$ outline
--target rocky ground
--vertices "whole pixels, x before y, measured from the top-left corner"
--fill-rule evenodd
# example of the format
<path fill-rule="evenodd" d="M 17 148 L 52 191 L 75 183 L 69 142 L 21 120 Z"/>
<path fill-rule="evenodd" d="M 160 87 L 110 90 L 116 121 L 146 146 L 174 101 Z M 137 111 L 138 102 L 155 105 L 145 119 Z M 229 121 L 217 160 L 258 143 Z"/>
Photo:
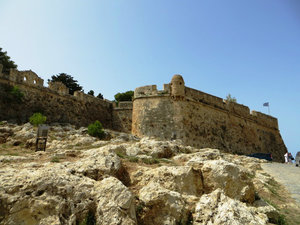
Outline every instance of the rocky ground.
<path fill-rule="evenodd" d="M 107 140 L 99 140 L 88 135 L 86 128 L 77 129 L 70 125 L 52 125 L 49 135 L 46 152 L 34 152 L 36 129 L 29 124 L 25 124 L 21 126 L 0 122 L 0 224 L 43 224 L 47 225 L 66 224 L 86 225 L 97 224 L 163 224 L 226 224 L 230 225 L 239 224 L 300 224 L 300 209 L 283 187 L 261 168 L 261 164 L 266 162 L 258 159 L 224 153 L 216 149 L 198 149 L 183 145 L 178 141 L 159 141 L 147 138 L 139 139 L 131 135 L 106 130 Z"/>

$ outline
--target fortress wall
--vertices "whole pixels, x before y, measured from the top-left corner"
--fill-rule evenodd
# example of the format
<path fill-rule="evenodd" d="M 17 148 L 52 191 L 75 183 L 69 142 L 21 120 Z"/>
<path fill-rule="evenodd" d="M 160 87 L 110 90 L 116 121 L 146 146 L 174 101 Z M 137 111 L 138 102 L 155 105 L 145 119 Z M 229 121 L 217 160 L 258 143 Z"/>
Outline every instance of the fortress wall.
<path fill-rule="evenodd" d="M 235 114 L 229 113 L 229 111 L 217 109 L 203 103 L 187 100 L 175 100 L 170 97 L 165 97 L 154 96 L 134 99 L 133 105 L 132 124 L 132 133 L 140 137 L 147 136 L 154 137 L 162 140 L 181 139 L 184 144 L 200 148 L 205 148 L 207 147 L 220 149 L 229 152 L 239 154 L 247 154 L 259 152 L 272 153 L 275 161 L 281 161 L 286 148 L 278 130 L 268 126 L 264 126 L 249 118 L 243 118 Z"/>
<path fill-rule="evenodd" d="M 133 106 L 133 102 L 131 101 L 121 101 L 123 102 L 119 102 L 118 107 L 118 108 L 123 109 L 131 109 L 132 111 Z"/>
<path fill-rule="evenodd" d="M 11 73 L 3 75 L 0 79 L 0 120 L 6 120 L 21 123 L 28 122 L 28 118 L 35 112 L 40 112 L 47 116 L 47 123 L 57 122 L 64 123 L 70 123 L 79 126 L 86 126 L 96 120 L 99 120 L 105 128 L 112 128 L 112 104 L 111 102 L 83 94 L 81 97 L 69 95 L 65 91 L 61 93 L 42 86 L 41 78 L 39 81 L 32 71 L 11 71 Z M 17 85 L 25 95 L 23 101 L 19 103 L 12 101 L 8 102 L 4 92 L 8 85 L 12 86 Z M 27 76 L 26 82 L 22 77 Z"/>
<path fill-rule="evenodd" d="M 134 96 L 139 97 L 145 96 L 156 95 L 157 93 L 157 86 L 155 85 L 147 85 L 149 86 L 145 86 L 137 88 L 136 88 L 134 92 Z"/>
<path fill-rule="evenodd" d="M 146 98 L 140 98 L 133 101 L 132 126 L 132 133 L 140 137 L 145 136 L 154 137 L 159 138 L 164 140 L 167 139 L 167 140 L 172 138 L 173 134 L 176 130 L 180 130 L 181 129 L 177 126 L 181 123 L 175 123 L 176 117 L 174 107 L 174 105 L 170 97 L 150 97 Z"/>
<path fill-rule="evenodd" d="M 185 97 L 194 101 L 199 102 L 205 103 L 210 105 L 221 109 L 225 109 L 225 104 L 223 101 L 223 99 L 215 96 L 211 95 L 205 93 L 191 88 L 185 87 Z"/>
<path fill-rule="evenodd" d="M 132 114 L 133 104 L 131 101 L 125 102 L 119 102 L 118 107 L 115 107 L 113 110 L 113 129 L 119 131 L 129 133 L 131 133 L 132 121 Z"/>
<path fill-rule="evenodd" d="M 206 104 L 214 108 L 226 111 L 231 114 L 242 117 L 248 119 L 253 120 L 260 125 L 269 127 L 273 129 L 278 129 L 278 120 L 275 118 L 265 114 L 259 112 L 253 111 L 250 114 L 250 110 L 249 107 L 245 106 L 244 105 L 232 102 L 228 102 L 218 97 L 199 91 L 191 88 L 185 87 L 185 99 Z"/>
<path fill-rule="evenodd" d="M 140 137 L 147 136 L 153 137 L 164 140 L 177 139 L 181 139 L 184 144 L 200 148 L 211 147 L 238 154 L 247 154 L 260 152 L 271 153 L 275 161 L 282 161 L 282 155 L 286 152 L 286 148 L 278 129 L 278 122 L 276 118 L 254 111 L 250 112 L 249 108 L 243 105 L 231 102 L 227 102 L 220 98 L 183 86 L 175 86 L 184 83 L 183 79 L 179 76 L 175 74 L 170 85 L 165 85 L 167 91 L 162 94 L 156 90 L 156 86 L 148 86 L 136 89 L 133 103 L 132 124 L 132 133 Z M 150 91 L 142 93 L 145 89 Z M 157 91 L 156 95 L 153 90 Z M 173 91 L 177 92 L 174 95 Z"/>
<path fill-rule="evenodd" d="M 226 102 L 224 99 L 225 105 L 225 109 L 229 111 L 231 113 L 241 117 L 247 118 L 251 118 L 250 111 L 249 107 L 245 106 L 244 105 L 232 102 Z"/>
<path fill-rule="evenodd" d="M 275 118 L 271 116 L 264 114 L 260 112 L 254 111 L 252 111 L 251 114 L 255 121 L 263 126 L 271 127 L 271 128 L 275 129 L 279 129 L 278 126 L 278 122 L 277 118 Z"/>
<path fill-rule="evenodd" d="M 279 130 L 266 126 L 261 125 L 254 120 L 246 119 L 224 111 L 215 109 L 207 106 L 207 105 L 195 102 L 180 101 L 177 105 L 176 111 L 181 112 L 185 136 L 182 139 L 185 144 L 201 148 L 207 147 L 220 149 L 229 152 L 240 154 L 247 154 L 259 152 L 272 153 L 275 160 L 280 161 L 282 160 L 282 156 L 285 152 L 286 148 L 280 135 Z"/>
<path fill-rule="evenodd" d="M 137 98 L 143 97 L 156 96 L 169 96 L 171 91 L 170 84 L 164 84 L 163 89 L 164 90 L 157 90 L 157 86 L 155 85 L 150 85 L 136 88 L 134 92 L 134 97 Z"/>
<path fill-rule="evenodd" d="M 170 84 L 164 84 L 163 87 L 163 93 L 168 94 L 171 92 Z"/>

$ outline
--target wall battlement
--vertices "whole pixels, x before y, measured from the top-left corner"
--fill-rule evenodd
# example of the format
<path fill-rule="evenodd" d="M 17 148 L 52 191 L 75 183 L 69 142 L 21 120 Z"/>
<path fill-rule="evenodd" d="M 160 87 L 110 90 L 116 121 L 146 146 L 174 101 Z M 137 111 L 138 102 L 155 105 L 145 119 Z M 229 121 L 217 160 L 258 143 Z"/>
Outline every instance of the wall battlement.
<path fill-rule="evenodd" d="M 157 90 L 157 86 L 155 85 L 150 85 L 136 88 L 134 92 L 134 98 L 148 97 L 151 96 L 151 97 L 158 96 L 169 96 L 170 94 L 170 89 L 169 84 L 164 84 L 164 86 L 163 90 Z"/>
<path fill-rule="evenodd" d="M 231 152 L 242 154 L 248 154 L 258 152 L 271 152 L 277 161 L 281 159 L 286 150 L 285 146 L 279 132 L 277 119 L 271 116 L 255 111 L 250 112 L 248 107 L 238 103 L 228 102 L 223 99 L 185 86 L 183 78 L 179 75 L 174 75 L 170 83 L 164 85 L 163 91 L 157 90 L 157 85 L 150 85 L 136 88 L 134 93 L 132 123 L 132 133 L 138 136 L 150 136 L 161 139 L 181 139 L 185 144 L 197 147 L 211 147 L 225 150 Z"/>

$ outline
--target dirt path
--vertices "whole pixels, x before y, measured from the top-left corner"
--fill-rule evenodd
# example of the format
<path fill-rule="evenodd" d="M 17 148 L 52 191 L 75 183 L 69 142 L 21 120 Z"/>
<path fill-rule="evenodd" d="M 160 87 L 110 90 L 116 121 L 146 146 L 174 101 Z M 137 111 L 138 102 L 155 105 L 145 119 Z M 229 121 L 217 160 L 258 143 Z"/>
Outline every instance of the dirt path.
<path fill-rule="evenodd" d="M 294 198 L 299 205 L 300 205 L 300 167 L 296 167 L 295 164 L 291 165 L 291 164 L 276 163 L 272 162 L 274 163 L 266 163 L 262 164 L 262 168 L 268 173 L 275 178 L 275 180 L 284 185 L 291 194 L 292 198 Z"/>

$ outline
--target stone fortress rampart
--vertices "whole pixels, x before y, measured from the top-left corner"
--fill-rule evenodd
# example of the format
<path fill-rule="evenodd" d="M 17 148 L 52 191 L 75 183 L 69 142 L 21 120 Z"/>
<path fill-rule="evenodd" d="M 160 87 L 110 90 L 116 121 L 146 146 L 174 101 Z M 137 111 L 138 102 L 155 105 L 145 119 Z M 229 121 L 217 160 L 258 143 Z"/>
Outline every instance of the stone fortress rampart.
<path fill-rule="evenodd" d="M 48 87 L 44 87 L 44 80 L 40 78 L 37 74 L 30 70 L 26 71 L 19 71 L 12 68 L 9 73 L 2 73 L 2 66 L 0 63 L 0 89 L 1 93 L 0 100 L 0 120 L 9 120 L 21 123 L 22 122 L 27 122 L 29 117 L 35 112 L 40 112 L 46 115 L 48 123 L 56 122 L 63 123 L 70 123 L 79 126 L 86 126 L 98 119 L 104 126 L 104 127 L 126 132 L 130 132 L 131 128 L 131 120 L 132 102 L 126 103 L 121 103 L 118 107 L 114 107 L 112 102 L 104 99 L 100 99 L 76 90 L 73 96 L 69 94 L 69 90 L 62 82 L 49 82 Z M 4 91 L 7 85 L 12 86 L 18 86 L 24 94 L 24 98 L 22 102 L 7 102 L 5 99 L 5 93 Z M 131 104 L 131 110 L 129 113 L 129 109 Z M 130 121 L 130 126 L 127 125 Z M 126 121 L 124 118 L 126 114 Z"/>
<path fill-rule="evenodd" d="M 232 102 L 228 102 L 220 98 L 185 86 L 183 78 L 179 75 L 175 75 L 170 84 L 164 84 L 163 90 L 157 90 L 157 85 L 152 85 L 136 88 L 134 94 L 132 128 L 132 133 L 138 136 L 150 136 L 162 139 L 181 139 L 185 144 L 202 148 L 207 147 L 216 148 L 240 154 L 248 154 L 258 152 L 272 153 L 275 160 L 280 161 L 286 150 L 286 148 L 279 132 L 277 119 L 271 116 L 255 111 L 250 112 L 249 107 Z"/>
<path fill-rule="evenodd" d="M 198 102 L 204 104 L 208 107 L 212 107 L 216 110 L 220 110 L 235 115 L 235 116 L 250 120 L 260 125 L 276 129 L 278 129 L 278 119 L 268 115 L 254 110 L 250 111 L 249 107 L 233 102 L 228 102 L 224 99 L 214 96 L 185 86 L 185 91 L 183 96 L 185 100 L 193 102 Z M 170 84 L 164 84 L 163 90 L 157 90 L 157 85 L 150 85 L 136 88 L 134 94 L 134 98 L 136 99 L 140 98 L 170 97 L 171 93 Z"/>
<path fill-rule="evenodd" d="M 2 73 L 2 65 L 0 65 L 0 119 L 22 123 L 27 122 L 29 117 L 36 112 L 40 112 L 47 116 L 47 123 L 69 123 L 79 126 L 86 126 L 96 120 L 100 121 L 104 127 L 133 134 L 140 137 L 147 136 L 165 140 L 180 139 L 184 144 L 202 148 L 208 147 L 215 148 L 239 154 L 248 154 L 258 152 L 272 153 L 275 160 L 280 161 L 286 149 L 278 128 L 278 122 L 276 118 L 254 111 L 250 112 L 248 106 L 226 101 L 222 99 L 185 86 L 183 78 L 179 75 L 175 75 L 170 84 L 165 84 L 162 90 L 157 90 L 156 85 L 152 85 L 141 87 L 135 89 L 133 102 L 121 102 L 117 105 L 110 101 L 100 99 L 82 92 L 76 92 L 71 96 L 67 87 L 59 82 L 49 82 L 48 87 L 44 87 L 44 80 L 31 70 L 25 71 L 12 70 L 8 73 Z M 24 94 L 24 99 L 20 102 L 11 102 L 6 99 L 6 87 L 17 85 Z"/>

